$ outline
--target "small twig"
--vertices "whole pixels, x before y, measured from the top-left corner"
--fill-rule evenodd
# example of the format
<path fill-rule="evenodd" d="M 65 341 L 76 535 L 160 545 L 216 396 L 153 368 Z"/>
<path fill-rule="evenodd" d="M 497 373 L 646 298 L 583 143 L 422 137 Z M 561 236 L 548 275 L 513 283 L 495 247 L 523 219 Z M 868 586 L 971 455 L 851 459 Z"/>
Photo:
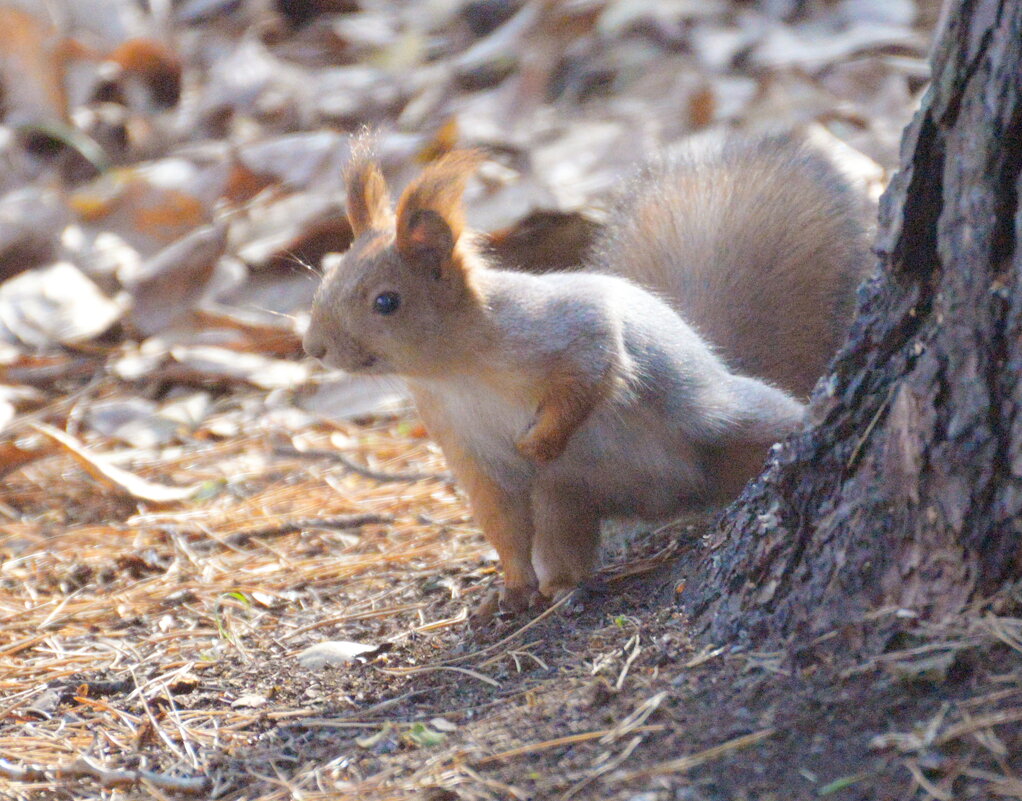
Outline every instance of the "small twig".
<path fill-rule="evenodd" d="M 423 608 L 427 605 L 423 603 L 413 603 L 382 609 L 369 610 L 364 612 L 355 612 L 323 619 L 296 629 L 280 637 L 281 640 L 289 640 L 300 635 L 317 629 L 342 623 L 392 616 L 409 611 L 415 611 Z"/>
<path fill-rule="evenodd" d="M 191 545 L 197 551 L 209 550 L 219 545 L 230 547 L 244 545 L 253 539 L 265 539 L 293 534 L 309 528 L 316 528 L 338 530 L 349 530 L 369 525 L 393 523 L 394 519 L 392 515 L 370 514 L 354 514 L 319 518 L 314 517 L 300 518 L 270 526 L 237 532 L 218 539 L 208 539 Z M 177 528 L 169 529 L 173 533 L 179 533 Z"/>
<path fill-rule="evenodd" d="M 561 795 L 558 801 L 567 801 L 603 775 L 619 767 L 634 751 L 643 740 L 642 736 L 633 737 L 620 754 L 599 767 L 591 774 L 578 782 Z"/>
<path fill-rule="evenodd" d="M 902 764 L 908 769 L 917 785 L 927 793 L 931 797 L 940 801 L 953 801 L 953 796 L 946 790 L 939 788 L 926 778 L 916 760 L 907 760 Z"/>
<path fill-rule="evenodd" d="M 601 744 L 609 745 L 624 736 L 638 730 L 643 727 L 650 716 L 655 712 L 668 694 L 662 691 L 645 700 L 631 713 L 600 739 Z"/>
<path fill-rule="evenodd" d="M 394 698 L 385 700 L 359 711 L 357 715 L 351 716 L 345 719 L 353 721 L 357 718 L 362 718 L 366 716 L 388 710 L 399 705 L 404 702 L 429 693 L 443 687 L 431 687 L 410 691 Z"/>
<path fill-rule="evenodd" d="M 640 638 L 638 634 L 633 635 L 631 643 L 633 647 L 626 659 L 614 686 L 616 690 L 620 690 L 632 664 L 637 658 L 641 652 Z"/>
<path fill-rule="evenodd" d="M 937 745 L 944 745 L 951 741 L 972 733 L 984 728 L 1022 721 L 1022 708 L 1007 710 L 1002 710 L 970 718 L 951 726 L 935 740 Z"/>
<path fill-rule="evenodd" d="M 211 783 L 209 778 L 204 776 L 190 777 L 180 777 L 168 776 L 144 770 L 134 770 L 128 771 L 107 769 L 93 763 L 84 757 L 80 757 L 71 763 L 57 766 L 51 769 L 37 765 L 18 766 L 0 757 L 0 775 L 11 780 L 24 782 L 37 781 L 52 781 L 56 779 L 68 779 L 93 778 L 105 789 L 133 786 L 145 781 L 160 789 L 192 795 L 201 795 L 206 793 Z"/>
<path fill-rule="evenodd" d="M 602 738 L 615 730 L 601 730 L 570 735 L 514 748 L 473 761 L 474 767 L 479 767 L 508 759 L 554 748 L 576 744 Z M 644 732 L 658 732 L 666 730 L 668 726 L 661 724 L 638 727 L 632 730 L 637 733 Z"/>
<path fill-rule="evenodd" d="M 616 777 L 621 781 L 626 781 L 653 776 L 686 772 L 697 766 L 716 760 L 732 752 L 746 748 L 774 734 L 776 730 L 772 728 L 768 728 L 735 738 L 697 753 L 661 763 Z"/>
<path fill-rule="evenodd" d="M 446 665 L 440 665 L 436 666 L 426 666 L 407 668 L 377 668 L 378 671 L 391 675 L 400 675 L 402 676 L 428 672 L 445 671 L 452 671 L 464 674 L 497 688 L 501 686 L 497 681 L 476 671 L 461 667 Z"/>
<path fill-rule="evenodd" d="M 470 766 L 462 764 L 459 769 L 465 774 L 481 785 L 502 793 L 520 801 L 527 801 L 531 796 L 515 787 L 495 780 L 491 778 L 483 776 L 475 771 Z"/>
<path fill-rule="evenodd" d="M 686 669 L 697 667 L 715 658 L 725 652 L 726 647 L 722 646 L 715 648 L 711 645 L 707 645 L 701 652 L 684 663 L 682 667 Z"/>
<path fill-rule="evenodd" d="M 452 481 L 452 476 L 447 473 L 388 473 L 377 471 L 355 462 L 337 451 L 321 449 L 300 450 L 290 446 L 283 445 L 273 448 L 274 455 L 294 458 L 327 459 L 339 462 L 344 468 L 363 477 L 383 483 L 390 482 L 413 482 L 434 480 L 439 481 Z"/>

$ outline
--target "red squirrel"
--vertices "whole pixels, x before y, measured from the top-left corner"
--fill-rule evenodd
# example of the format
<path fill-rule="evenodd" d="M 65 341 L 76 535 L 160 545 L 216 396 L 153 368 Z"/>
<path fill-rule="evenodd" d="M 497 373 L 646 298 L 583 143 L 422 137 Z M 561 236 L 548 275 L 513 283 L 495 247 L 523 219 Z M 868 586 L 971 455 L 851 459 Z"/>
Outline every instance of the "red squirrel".
<path fill-rule="evenodd" d="M 778 137 L 751 141 L 735 140 L 648 167 L 630 182 L 601 242 L 583 271 L 534 274 L 494 268 L 466 227 L 460 196 L 482 157 L 474 151 L 455 151 L 426 167 L 392 206 L 381 169 L 366 152 L 355 154 L 346 172 L 348 214 L 355 239 L 343 259 L 326 274 L 316 294 L 304 346 L 310 355 L 354 374 L 398 374 L 406 379 L 420 413 L 468 497 L 475 519 L 500 558 L 505 580 L 498 601 L 501 612 L 520 613 L 541 595 L 556 599 L 586 580 L 597 563 L 601 519 L 618 517 L 657 520 L 732 499 L 761 468 L 770 446 L 801 426 L 805 399 L 844 335 L 852 310 L 853 290 L 869 260 L 856 196 L 825 157 L 797 141 Z"/>

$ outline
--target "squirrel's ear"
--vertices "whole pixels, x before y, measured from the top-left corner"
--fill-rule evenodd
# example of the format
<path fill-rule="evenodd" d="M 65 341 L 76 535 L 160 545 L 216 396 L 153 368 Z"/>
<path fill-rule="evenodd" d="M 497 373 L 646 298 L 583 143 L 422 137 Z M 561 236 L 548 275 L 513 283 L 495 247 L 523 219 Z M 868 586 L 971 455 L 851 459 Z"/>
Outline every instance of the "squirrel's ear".
<path fill-rule="evenodd" d="M 464 217 L 461 201 L 466 182 L 482 160 L 482 154 L 477 151 L 454 151 L 428 166 L 419 177 L 406 188 L 398 202 L 396 243 L 400 253 L 411 260 L 426 257 L 435 264 L 441 264 L 450 257 L 464 229 Z"/>
<path fill-rule="evenodd" d="M 354 154 L 345 172 L 347 192 L 346 211 L 355 237 L 370 229 L 384 230 L 392 226 L 394 217 L 391 209 L 386 182 L 378 165 L 366 152 Z"/>

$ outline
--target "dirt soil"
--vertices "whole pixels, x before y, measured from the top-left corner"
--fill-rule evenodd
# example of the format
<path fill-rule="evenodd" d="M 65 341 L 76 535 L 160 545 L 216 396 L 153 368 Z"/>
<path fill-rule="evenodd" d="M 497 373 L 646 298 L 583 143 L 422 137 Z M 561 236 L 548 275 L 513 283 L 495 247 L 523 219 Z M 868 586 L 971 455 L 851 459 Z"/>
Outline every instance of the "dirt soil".
<path fill-rule="evenodd" d="M 382 452 L 399 454 L 376 471 L 430 474 L 414 482 L 389 482 L 358 475 L 327 457 L 297 457 L 275 444 L 272 432 L 209 443 L 181 456 L 193 477 L 245 462 L 251 472 L 219 501 L 221 520 L 187 510 L 143 514 L 112 493 L 96 491 L 95 480 L 63 454 L 9 479 L 0 501 L 21 504 L 37 525 L 4 538 L 3 699 L 0 709 L 0 766 L 39 770 L 7 784 L 3 794 L 16 799 L 175 797 L 242 799 L 710 799 L 876 799 L 1017 797 L 1022 739 L 1022 670 L 1017 597 L 1007 591 L 968 617 L 937 628 L 907 621 L 885 655 L 850 661 L 865 622 L 821 638 L 796 653 L 760 653 L 736 645 L 693 642 L 676 597 L 697 561 L 704 520 L 653 531 L 610 549 L 600 583 L 568 605 L 472 632 L 465 615 L 495 578 L 495 565 L 434 449 L 411 420 L 399 418 L 341 430 Z M 327 640 L 375 647 L 350 663 L 307 669 L 297 658 L 304 648 Z M 127 519 L 124 527 L 98 523 L 67 528 L 66 515 L 85 506 L 98 518 Z M 11 612 L 13 595 L 35 599 L 22 613 Z"/>
<path fill-rule="evenodd" d="M 505 264 L 536 269 L 575 267 L 605 216 L 607 195 L 636 161 L 698 134 L 795 130 L 834 150 L 867 200 L 876 197 L 897 162 L 899 135 L 928 79 L 927 53 L 938 2 L 652 3 L 636 0 L 586 2 L 241 2 L 218 0 L 143 4 L 118 0 L 42 4 L 0 1 L 0 575 L 0 799 L 212 798 L 233 801 L 564 799 L 631 801 L 1022 799 L 1022 587 L 1005 587 L 958 619 L 924 624 L 911 610 L 885 609 L 780 652 L 759 652 L 744 642 L 705 642 L 678 602 L 684 583 L 701 581 L 700 548 L 712 515 L 609 542 L 598 581 L 565 605 L 472 631 L 466 617 L 498 580 L 497 567 L 435 445 L 393 388 L 330 375 L 303 357 L 299 340 L 322 254 L 348 246 L 341 176 L 351 133 L 366 123 L 378 129 L 383 169 L 394 186 L 451 146 L 483 147 L 492 157 L 468 192 L 468 217 Z M 310 667 L 308 647 L 334 642 L 331 665 Z M 885 631 L 884 653 L 862 653 L 868 627 Z"/>

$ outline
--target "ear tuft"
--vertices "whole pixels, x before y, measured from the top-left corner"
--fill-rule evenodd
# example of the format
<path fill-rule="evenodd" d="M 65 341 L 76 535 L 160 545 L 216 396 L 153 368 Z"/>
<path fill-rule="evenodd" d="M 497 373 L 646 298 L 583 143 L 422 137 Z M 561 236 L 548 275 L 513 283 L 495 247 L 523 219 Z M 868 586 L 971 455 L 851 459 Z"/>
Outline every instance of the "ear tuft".
<path fill-rule="evenodd" d="M 429 253 L 441 260 L 449 256 L 465 228 L 461 199 L 466 183 L 484 158 L 480 150 L 453 151 L 430 165 L 403 192 L 397 206 L 397 248 L 406 258 L 414 258 Z"/>
<path fill-rule="evenodd" d="M 383 230 L 389 228 L 393 223 L 394 218 L 391 209 L 387 186 L 381 171 L 372 153 L 371 142 L 368 135 L 363 135 L 353 142 L 351 158 L 345 170 L 345 181 L 347 189 L 347 214 L 355 237 L 371 229 Z"/>

